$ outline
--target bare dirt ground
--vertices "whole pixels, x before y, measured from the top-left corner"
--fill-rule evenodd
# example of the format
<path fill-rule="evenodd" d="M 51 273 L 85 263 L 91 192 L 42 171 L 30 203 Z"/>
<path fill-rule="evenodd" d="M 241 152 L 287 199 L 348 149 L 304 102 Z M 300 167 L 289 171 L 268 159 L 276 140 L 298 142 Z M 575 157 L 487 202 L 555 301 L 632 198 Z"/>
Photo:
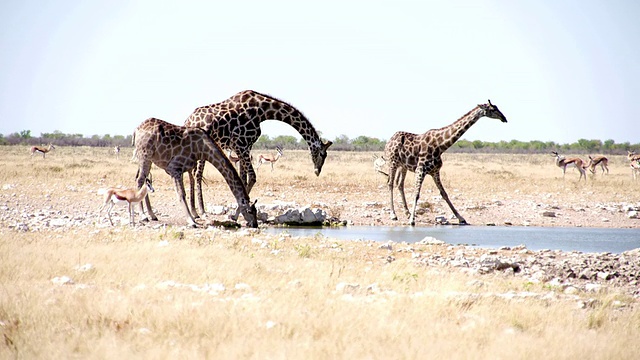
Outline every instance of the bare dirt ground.
<path fill-rule="evenodd" d="M 633 358 L 638 353 L 640 249 L 618 254 L 531 250 L 521 247 L 486 249 L 427 242 L 382 244 L 370 241 L 343 241 L 319 236 L 299 238 L 252 229 L 229 231 L 205 225 L 214 220 L 226 220 L 227 214 L 212 214 L 220 207 L 233 207 L 234 201 L 226 184 L 210 165 L 206 171 L 205 201 L 209 210 L 198 229 L 185 228 L 185 214 L 177 201 L 173 181 L 161 170 L 153 168 L 155 192 L 150 197 L 160 221 L 128 226 L 128 215 L 123 207 L 113 210 L 115 227 L 97 210 L 103 201 L 97 190 L 110 186 L 133 187 L 136 169 L 125 149 L 118 160 L 108 149 L 59 147 L 45 158 L 29 156 L 27 147 L 0 147 L 0 281 L 4 286 L 0 298 L 0 355 L 34 358 L 160 358 L 170 356 L 180 358 L 483 358 L 507 357 L 526 358 Z M 560 226 L 639 228 L 640 220 L 632 217 L 640 205 L 640 181 L 632 181 L 625 157 L 610 157 L 610 175 L 597 174 L 579 183 L 577 171 L 568 171 L 565 180 L 550 155 L 445 154 L 442 181 L 457 209 L 471 225 Z M 252 195 L 270 216 L 285 208 L 316 207 L 349 224 L 408 226 L 397 201 L 399 221 L 389 220 L 388 190 L 383 177 L 373 172 L 371 153 L 330 152 L 321 176 L 315 177 L 307 151 L 286 151 L 273 170 L 261 168 Z M 435 217 L 452 215 L 428 176 L 422 189 L 416 226 L 434 226 Z M 413 176 L 407 178 L 408 201 L 413 195 Z"/>
<path fill-rule="evenodd" d="M 568 170 L 565 179 L 550 155 L 444 154 L 445 164 L 441 172 L 445 189 L 460 214 L 472 225 L 488 225 L 639 228 L 640 222 L 633 212 L 640 210 L 640 182 L 631 178 L 627 160 L 623 156 L 611 157 L 609 175 L 602 175 L 599 170 L 585 181 L 578 181 L 577 170 Z M 27 149 L 7 147 L 0 195 L 5 206 L 4 223 L 17 222 L 25 215 L 20 209 L 58 212 L 70 218 L 81 218 L 103 225 L 108 224 L 105 216 L 98 217 L 97 209 L 102 198 L 97 194 L 98 189 L 108 187 L 132 187 L 137 165 L 128 161 L 128 154 L 123 154 L 118 161 L 104 149 L 57 149 L 45 159 L 26 156 Z M 394 196 L 399 221 L 390 220 L 388 188 L 385 177 L 374 172 L 370 153 L 331 152 L 320 177 L 315 177 L 307 151 L 286 151 L 272 172 L 267 166 L 258 170 L 258 179 L 250 198 L 258 200 L 258 205 L 280 204 L 284 207 L 316 207 L 325 210 L 327 214 L 352 225 L 407 226 L 408 217 L 404 214 L 397 189 Z M 161 169 L 154 169 L 154 185 L 157 191 L 150 196 L 161 223 L 178 226 L 185 224 L 185 215 L 177 200 L 173 182 Z M 436 216 L 444 216 L 453 223 L 457 222 L 430 178 L 426 177 L 418 204 L 416 226 L 434 226 Z M 208 211 L 217 206 L 233 207 L 235 202 L 226 184 L 210 164 L 205 174 L 209 180 L 204 195 Z M 406 197 L 411 209 L 414 192 L 413 174 L 409 172 L 406 183 Z M 207 220 L 225 220 L 227 216 L 208 213 L 203 217 Z M 128 221 L 125 208 L 116 208 L 113 213 L 122 216 L 122 222 Z"/>

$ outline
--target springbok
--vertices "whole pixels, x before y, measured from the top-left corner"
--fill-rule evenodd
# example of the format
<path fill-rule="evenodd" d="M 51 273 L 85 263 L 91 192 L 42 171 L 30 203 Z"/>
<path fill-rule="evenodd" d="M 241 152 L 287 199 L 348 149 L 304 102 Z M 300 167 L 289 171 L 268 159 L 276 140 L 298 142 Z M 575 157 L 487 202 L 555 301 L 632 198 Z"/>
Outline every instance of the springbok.
<path fill-rule="evenodd" d="M 275 162 L 277 162 L 279 159 L 283 154 L 282 148 L 278 146 L 276 148 L 276 155 L 272 156 L 268 155 L 259 155 L 258 164 L 256 168 L 257 171 L 263 163 L 270 163 L 271 167 L 271 171 L 273 171 Z"/>
<path fill-rule="evenodd" d="M 632 176 L 633 180 L 637 180 L 640 174 L 640 160 L 636 160 L 638 161 L 631 162 L 630 165 Z"/>
<path fill-rule="evenodd" d="M 586 182 L 586 172 L 584 166 L 584 162 L 582 159 L 575 157 L 569 158 L 559 155 L 557 152 L 553 151 L 551 152 L 556 158 L 556 165 L 562 169 L 563 173 L 563 179 L 564 179 L 567 167 L 573 166 L 577 168 L 580 173 L 579 182 L 584 176 Z"/>
<path fill-rule="evenodd" d="M 46 154 L 52 150 L 56 148 L 55 147 L 54 145 L 50 143 L 47 147 L 35 146 L 31 147 L 30 153 L 31 151 L 31 156 L 32 156 L 36 153 L 41 153 L 43 156 L 44 159 Z"/>
<path fill-rule="evenodd" d="M 138 190 L 130 189 L 116 189 L 118 188 L 100 189 L 97 194 L 104 194 L 104 201 L 99 210 L 99 216 L 105 207 L 107 207 L 107 214 L 112 227 L 113 224 L 110 212 L 114 205 L 118 204 L 121 205 L 128 205 L 128 208 L 130 216 L 130 225 L 135 225 L 135 204 L 140 204 L 141 211 L 144 211 L 141 203 L 149 192 L 155 192 L 152 183 L 151 174 L 148 175 L 150 176 L 146 178 L 145 183 Z"/>
<path fill-rule="evenodd" d="M 608 158 L 602 155 L 600 155 L 593 157 L 590 155 L 588 156 L 589 160 L 588 164 L 586 166 L 592 174 L 595 174 L 595 170 L 596 166 L 600 165 L 603 174 L 603 176 L 605 172 L 605 168 L 607 174 L 609 173 L 608 164 Z"/>

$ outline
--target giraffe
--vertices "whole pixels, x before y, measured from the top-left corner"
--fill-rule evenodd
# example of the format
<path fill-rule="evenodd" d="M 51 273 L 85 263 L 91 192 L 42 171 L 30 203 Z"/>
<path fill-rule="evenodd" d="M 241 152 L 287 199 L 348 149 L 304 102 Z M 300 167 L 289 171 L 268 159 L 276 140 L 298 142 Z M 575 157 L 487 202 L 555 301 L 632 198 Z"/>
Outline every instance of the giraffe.
<path fill-rule="evenodd" d="M 308 119 L 297 109 L 289 104 L 273 97 L 250 90 L 240 92 L 221 102 L 196 108 L 183 125 L 187 127 L 199 127 L 205 130 L 222 148 L 232 150 L 240 159 L 240 176 L 249 194 L 256 181 L 256 174 L 251 161 L 251 150 L 253 145 L 259 138 L 261 134 L 260 123 L 269 120 L 281 121 L 293 127 L 305 140 L 309 148 L 316 176 L 320 174 L 327 155 L 327 149 L 332 145 L 331 141 L 323 142 L 315 129 Z M 196 172 L 196 180 L 198 203 L 198 210 L 204 214 L 204 209 L 201 185 L 205 162 L 199 160 Z M 192 207 L 195 207 L 193 195 L 190 199 Z"/>
<path fill-rule="evenodd" d="M 391 220 L 398 220 L 394 209 L 393 190 L 395 184 L 400 192 L 401 198 L 406 214 L 410 216 L 409 222 L 411 226 L 415 226 L 415 214 L 422 184 L 426 174 L 431 175 L 441 195 L 459 221 L 459 225 L 467 225 L 466 220 L 457 212 L 444 189 L 440 179 L 440 170 L 443 163 L 440 155 L 451 146 L 473 125 L 482 117 L 496 118 L 506 124 L 507 120 L 498 108 L 489 101 L 488 104 L 478 105 L 462 117 L 448 126 L 438 129 L 432 129 L 422 134 L 417 134 L 400 131 L 395 133 L 386 144 L 384 157 L 389 164 L 389 170 L 387 182 L 390 194 Z M 415 193 L 413 201 L 413 209 L 409 213 L 404 192 L 404 183 L 407 170 L 414 172 L 416 177 L 415 186 Z"/>
<path fill-rule="evenodd" d="M 142 186 L 150 170 L 152 163 L 164 170 L 174 179 L 178 198 L 187 216 L 187 223 L 193 227 L 197 226 L 192 213 L 186 205 L 183 174 L 194 169 L 198 161 L 209 161 L 222 174 L 238 203 L 238 209 L 233 217 L 235 221 L 241 212 L 250 227 L 257 227 L 257 214 L 255 203 L 251 203 L 245 187 L 232 164 L 219 147 L 204 130 L 197 128 L 188 128 L 171 124 L 160 119 L 150 118 L 141 123 L 136 129 L 133 135 L 133 139 L 139 164 L 137 177 L 138 189 Z M 152 210 L 149 197 L 145 196 L 145 204 L 152 220 L 158 220 Z"/>

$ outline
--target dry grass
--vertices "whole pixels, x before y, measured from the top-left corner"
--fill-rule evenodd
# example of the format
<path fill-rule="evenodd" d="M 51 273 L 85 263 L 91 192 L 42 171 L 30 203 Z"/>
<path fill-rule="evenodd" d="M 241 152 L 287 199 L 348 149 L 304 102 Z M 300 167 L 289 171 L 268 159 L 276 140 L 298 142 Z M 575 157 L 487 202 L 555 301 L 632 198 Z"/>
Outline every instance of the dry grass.
<path fill-rule="evenodd" d="M 0 246 L 0 358 L 9 358 L 403 358 L 508 358 L 531 359 L 549 358 L 632 359 L 640 352 L 640 312 L 635 301 L 618 294 L 613 289 L 579 296 L 596 299 L 585 309 L 560 295 L 511 300 L 495 295 L 510 292 L 553 293 L 554 289 L 503 274 L 476 277 L 448 269 L 415 266 L 407 252 L 392 252 L 397 261 L 387 262 L 388 251 L 368 242 L 337 241 L 319 236 L 304 239 L 247 232 L 227 232 L 211 229 L 188 230 L 181 227 L 102 227 L 72 228 L 61 231 L 16 232 L 2 222 Z M 100 203 L 94 192 L 99 186 L 132 185 L 136 166 L 127 162 L 125 150 L 118 162 L 108 149 L 58 148 L 46 157 L 29 159 L 27 148 L 1 147 L 0 184 L 16 184 L 15 188 L 0 190 L 2 211 L 11 212 L 15 209 L 65 211 L 69 207 L 92 216 Z M 286 151 L 274 170 L 260 169 L 256 191 L 258 197 L 320 202 L 337 194 L 348 198 L 360 191 L 385 202 L 384 182 L 372 172 L 371 154 L 332 153 L 320 178 L 314 177 L 307 153 Z M 542 187 L 572 188 L 572 181 L 563 180 L 551 157 L 519 156 L 447 155 L 444 185 L 473 197 L 487 191 L 500 194 L 513 184 L 526 196 L 536 196 Z M 608 185 L 600 179 L 577 186 L 582 191 L 593 191 L 608 197 L 636 188 L 627 172 L 622 173 L 623 161 L 614 157 Z M 156 170 L 154 205 L 181 218 L 170 179 Z M 210 167 L 207 198 L 215 203 L 232 199 Z M 67 275 L 74 283 L 56 284 L 51 279 Z M 357 284 L 358 288 L 336 291 L 340 283 Z"/>

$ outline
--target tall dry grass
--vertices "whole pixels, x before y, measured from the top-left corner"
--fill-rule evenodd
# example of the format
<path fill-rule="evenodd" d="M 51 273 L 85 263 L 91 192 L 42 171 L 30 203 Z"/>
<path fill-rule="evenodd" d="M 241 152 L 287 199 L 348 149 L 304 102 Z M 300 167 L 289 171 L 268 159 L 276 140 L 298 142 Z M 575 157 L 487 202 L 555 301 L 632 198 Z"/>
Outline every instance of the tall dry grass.
<path fill-rule="evenodd" d="M 346 358 L 508 358 L 531 359 L 549 358 L 632 359 L 640 352 L 640 314 L 636 301 L 612 290 L 578 294 L 583 303 L 552 287 L 501 274 L 478 277 L 447 269 L 415 266 L 408 252 L 382 250 L 370 242 L 339 241 L 322 237 L 295 238 L 243 231 L 231 232 L 208 229 L 191 230 L 180 227 L 101 227 L 71 228 L 60 231 L 18 232 L 3 224 L 0 230 L 0 358 Z M 44 159 L 29 157 L 27 148 L 1 147 L 0 184 L 16 185 L 0 191 L 2 212 L 8 213 L 17 208 L 84 211 L 93 216 L 99 204 L 94 191 L 104 185 L 132 186 L 136 165 L 128 163 L 124 154 L 118 162 L 108 149 L 58 148 Z M 321 177 L 314 177 L 307 153 L 286 151 L 274 170 L 260 169 L 256 193 L 263 197 L 293 198 L 322 200 L 329 193 L 370 192 L 373 197 L 384 183 L 372 171 L 371 154 L 331 153 Z M 515 183 L 521 192 L 534 195 L 545 185 L 572 186 L 569 179 L 563 181 L 551 157 L 529 156 L 448 155 L 444 172 L 451 191 L 479 192 L 478 185 L 498 191 Z M 601 190 L 611 196 L 635 187 L 616 158 L 609 179 L 623 189 L 612 189 L 599 179 L 578 186 Z M 176 203 L 171 180 L 157 171 L 155 205 L 164 210 Z M 210 168 L 207 198 L 222 202 L 231 196 Z M 51 280 L 65 276 L 71 280 L 58 284 Z M 499 296 L 512 293 L 536 296 Z M 391 254 L 397 259 L 391 263 L 385 259 Z M 432 251 L 426 244 L 417 251 Z"/>

